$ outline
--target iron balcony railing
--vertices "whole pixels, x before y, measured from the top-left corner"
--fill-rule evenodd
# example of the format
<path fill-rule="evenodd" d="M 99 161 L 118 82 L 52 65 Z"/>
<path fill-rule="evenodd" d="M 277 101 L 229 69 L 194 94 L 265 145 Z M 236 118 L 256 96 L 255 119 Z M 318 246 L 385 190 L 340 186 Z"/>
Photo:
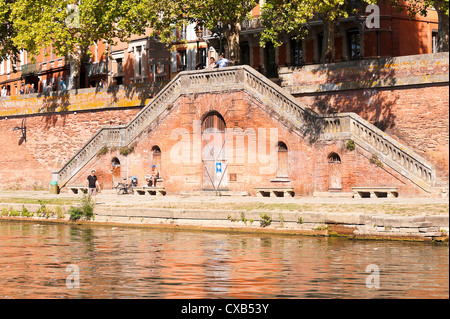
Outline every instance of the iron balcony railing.
<path fill-rule="evenodd" d="M 21 66 L 21 69 L 22 75 L 36 74 L 40 72 L 42 68 L 41 67 L 38 63 L 29 63 Z"/>
<path fill-rule="evenodd" d="M 94 63 L 85 65 L 87 75 L 90 76 L 103 75 L 107 73 L 107 63 L 105 62 L 100 62 L 98 63 Z"/>

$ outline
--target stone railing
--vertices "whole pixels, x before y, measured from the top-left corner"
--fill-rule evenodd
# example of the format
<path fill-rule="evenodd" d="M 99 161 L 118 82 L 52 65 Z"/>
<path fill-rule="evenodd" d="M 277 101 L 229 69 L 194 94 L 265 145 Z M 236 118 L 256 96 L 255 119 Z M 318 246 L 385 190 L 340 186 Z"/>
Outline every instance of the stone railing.
<path fill-rule="evenodd" d="M 179 77 L 176 77 L 156 95 L 154 99 L 139 112 L 129 124 L 117 126 L 106 126 L 97 131 L 93 137 L 58 171 L 53 171 L 53 180 L 56 180 L 60 186 L 63 186 L 93 158 L 104 146 L 111 147 L 121 147 L 129 145 L 137 135 L 150 124 L 169 104 L 169 100 L 173 100 L 180 95 L 175 92 L 179 86 Z"/>
<path fill-rule="evenodd" d="M 430 192 L 436 180 L 436 174 L 433 168 L 425 159 L 397 141 L 393 139 L 385 133 L 355 113 L 341 113 L 339 114 L 322 116 L 323 126 L 323 132 L 322 136 L 326 138 L 336 138 L 339 134 L 344 138 L 352 139 L 362 148 L 376 156 L 383 163 L 391 167 L 401 174 L 426 191 Z"/>
<path fill-rule="evenodd" d="M 300 105 L 294 97 L 250 67 L 246 66 L 239 66 L 221 69 L 181 72 L 163 89 L 156 95 L 154 99 L 141 110 L 129 124 L 120 126 L 105 127 L 98 131 L 68 163 L 60 170 L 54 173 L 54 178 L 62 186 L 96 155 L 102 147 L 120 147 L 128 145 L 181 95 L 186 94 L 216 92 L 224 92 L 241 89 L 249 91 L 263 103 L 268 105 L 281 117 L 287 120 L 305 136 L 309 135 L 311 139 L 325 138 L 330 139 L 343 138 L 352 139 L 360 146 L 378 157 L 381 161 L 412 181 L 417 185 L 427 191 L 431 191 L 435 178 L 435 173 L 432 167 L 422 158 L 371 124 L 354 113 L 345 113 L 333 115 L 320 115 Z"/>
<path fill-rule="evenodd" d="M 343 113 L 335 115 L 319 115 L 303 107 L 289 94 L 285 92 L 271 81 L 266 80 L 254 70 L 250 69 L 245 71 L 245 78 L 246 84 L 259 94 L 262 99 L 277 107 L 274 110 L 284 111 L 302 131 L 310 134 L 312 139 L 320 137 L 319 136 L 332 139 L 338 137 L 352 139 L 360 146 L 378 157 L 378 159 L 398 172 L 426 191 L 430 192 L 436 178 L 435 170 L 427 161 L 407 147 L 396 141 L 382 131 L 359 116 L 355 113 Z"/>

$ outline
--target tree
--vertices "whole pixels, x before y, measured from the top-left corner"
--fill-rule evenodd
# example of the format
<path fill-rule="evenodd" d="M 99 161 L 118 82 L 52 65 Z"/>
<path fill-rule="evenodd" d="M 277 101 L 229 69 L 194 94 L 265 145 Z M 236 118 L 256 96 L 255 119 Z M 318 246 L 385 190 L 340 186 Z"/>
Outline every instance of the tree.
<path fill-rule="evenodd" d="M 151 4 L 146 12 L 147 19 L 154 32 L 158 34 L 163 42 L 169 42 L 175 40 L 173 31 L 175 27 L 179 27 L 185 24 L 196 23 L 198 27 L 203 26 L 210 30 L 214 29 L 219 21 L 223 23 L 225 37 L 228 41 L 229 59 L 235 63 L 239 63 L 240 59 L 239 37 L 241 30 L 241 24 L 249 14 L 254 7 L 258 4 L 258 0 L 249 0 L 245 1 L 239 0 L 183 0 L 179 1 L 173 0 L 161 0 L 163 1 Z"/>
<path fill-rule="evenodd" d="M 89 47 L 97 41 L 104 41 L 109 45 L 113 44 L 117 39 L 124 40 L 132 34 L 140 34 L 144 32 L 146 22 L 141 19 L 140 11 L 145 8 L 146 1 L 131 0 L 16 0 L 12 7 L 11 18 L 16 33 L 13 39 L 16 46 L 23 48 L 33 55 L 37 55 L 42 49 L 51 45 L 55 53 L 60 56 L 68 56 L 71 70 L 71 81 L 74 88 L 79 88 L 80 80 L 79 75 L 82 61 L 89 52 Z"/>
<path fill-rule="evenodd" d="M 240 62 L 240 48 L 239 44 L 240 40 L 241 24 L 249 15 L 252 9 L 257 5 L 259 1 L 253 0 L 241 1 L 243 0 L 199 0 L 199 5 L 193 7 L 194 16 L 208 29 L 212 29 L 217 25 L 220 20 L 225 27 L 225 37 L 228 41 L 228 56 L 231 61 L 236 64 Z"/>
<path fill-rule="evenodd" d="M 411 18 L 414 18 L 418 15 L 427 16 L 428 9 L 434 7 L 438 15 L 438 39 L 437 52 L 449 52 L 449 0 L 410 0 L 406 1 L 402 0 L 390 0 L 393 6 L 400 10 L 406 10 Z"/>
<path fill-rule="evenodd" d="M 7 58 L 11 57 L 15 63 L 16 59 L 17 61 L 18 54 L 20 50 L 14 43 L 12 39 L 16 34 L 15 30 L 14 30 L 11 18 L 11 7 L 14 2 L 13 0 L 0 0 L 0 55 L 0 63 Z"/>
<path fill-rule="evenodd" d="M 298 40 L 302 39 L 308 32 L 308 26 L 310 22 L 317 18 L 323 20 L 323 37 L 321 57 L 320 60 L 324 63 L 334 62 L 334 40 L 335 29 L 340 18 L 346 18 L 350 13 L 354 13 L 356 10 L 352 5 L 352 1 L 346 0 L 266 0 L 265 4 L 262 9 L 262 19 L 265 29 L 262 33 L 261 38 L 261 45 L 264 46 L 266 42 L 271 42 L 275 45 L 281 45 L 279 38 L 280 34 L 284 33 L 288 33 Z M 368 3 L 376 2 L 376 0 L 363 0 Z"/>

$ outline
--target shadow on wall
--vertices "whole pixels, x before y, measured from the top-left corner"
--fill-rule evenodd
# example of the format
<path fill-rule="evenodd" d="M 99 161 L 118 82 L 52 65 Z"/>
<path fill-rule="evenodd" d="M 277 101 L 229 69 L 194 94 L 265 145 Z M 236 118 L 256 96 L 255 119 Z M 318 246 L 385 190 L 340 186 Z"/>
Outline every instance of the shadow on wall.
<path fill-rule="evenodd" d="M 312 99 L 311 107 L 320 114 L 332 114 L 344 112 L 354 112 L 367 120 L 381 130 L 385 131 L 394 127 L 396 116 L 394 111 L 394 107 L 398 99 L 397 97 L 392 95 L 389 89 L 384 88 L 379 86 L 389 87 L 396 84 L 395 69 L 390 67 L 384 67 L 392 64 L 392 58 L 374 60 L 360 61 L 355 66 L 343 67 L 326 65 L 321 65 L 311 71 L 314 76 L 321 76 L 324 89 L 322 93 L 303 94 L 305 96 L 310 95 Z M 338 91 L 333 90 L 339 86 L 341 86 Z"/>
<path fill-rule="evenodd" d="M 117 103 L 119 100 L 119 91 L 124 90 L 124 98 L 132 100 L 136 98 L 140 100 L 140 105 L 143 106 L 145 105 L 147 100 L 153 98 L 168 82 L 163 81 L 161 82 L 154 82 L 136 83 L 132 83 L 124 85 L 112 85 L 107 88 L 106 92 L 111 95 L 114 103 Z M 125 70 L 129 70 L 125 75 L 131 78 L 133 74 L 130 73 L 130 69 L 132 73 L 134 69 L 133 60 L 128 58 L 123 68 Z M 101 88 L 97 87 L 96 89 L 96 93 L 102 90 Z"/>

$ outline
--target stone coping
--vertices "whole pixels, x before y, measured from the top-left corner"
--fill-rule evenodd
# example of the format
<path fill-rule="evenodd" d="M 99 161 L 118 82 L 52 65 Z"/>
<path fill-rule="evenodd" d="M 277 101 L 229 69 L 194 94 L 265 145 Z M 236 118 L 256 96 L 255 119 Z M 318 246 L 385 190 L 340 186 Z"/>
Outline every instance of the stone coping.
<path fill-rule="evenodd" d="M 364 200 L 356 200 L 355 212 L 343 213 L 298 210 L 256 209 L 249 211 L 233 209 L 193 209 L 188 207 L 187 203 L 200 203 L 207 198 L 185 198 L 186 208 L 182 206 L 175 208 L 153 207 L 147 203 L 158 202 L 149 199 L 141 205 L 136 205 L 136 200 L 143 196 L 131 195 L 114 196 L 120 200 L 113 202 L 107 202 L 113 196 L 109 194 L 96 197 L 95 221 L 70 221 L 67 213 L 71 205 L 60 205 L 61 212 L 65 212 L 64 217 L 55 215 L 26 217 L 16 216 L 6 214 L 12 210 L 20 212 L 24 206 L 29 212 L 35 212 L 42 206 L 38 204 L 6 203 L 0 203 L 0 220 L 14 220 L 65 223 L 86 223 L 92 225 L 104 225 L 120 227 L 152 227 L 194 230 L 208 230 L 234 232 L 270 233 L 296 235 L 341 236 L 358 239 L 380 239 L 426 241 L 448 241 L 449 225 L 449 213 L 430 215 L 425 214 L 409 216 L 376 213 L 358 212 L 358 205 Z M 302 201 L 327 201 L 337 206 L 343 203 L 349 203 L 355 199 L 300 199 L 296 198 L 286 199 L 271 199 L 240 198 L 241 201 L 257 203 L 290 203 Z M 443 203 L 441 200 L 431 201 L 413 199 L 401 199 L 403 203 L 413 202 L 428 206 L 432 203 Z M 378 205 L 399 202 L 396 198 L 391 200 L 380 200 Z M 217 198 L 222 203 L 240 200 L 236 198 Z M 182 201 L 181 197 L 169 196 L 172 200 L 164 198 L 167 202 Z M 57 205 L 46 205 L 50 210 L 54 210 Z M 81 196 L 73 195 L 72 198 L 80 198 Z"/>

